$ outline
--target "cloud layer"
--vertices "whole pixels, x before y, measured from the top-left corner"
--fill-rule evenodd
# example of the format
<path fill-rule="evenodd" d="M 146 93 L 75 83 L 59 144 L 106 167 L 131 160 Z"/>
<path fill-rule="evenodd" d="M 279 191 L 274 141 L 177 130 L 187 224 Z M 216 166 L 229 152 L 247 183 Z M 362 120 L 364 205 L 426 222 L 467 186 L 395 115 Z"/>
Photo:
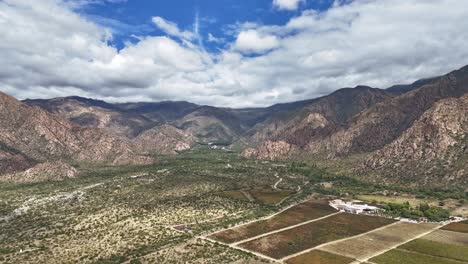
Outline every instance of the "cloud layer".
<path fill-rule="evenodd" d="M 202 104 L 237 107 L 269 105 L 273 103 L 306 99 L 326 94 L 338 88 L 362 84 L 378 87 L 386 87 L 396 83 L 406 83 L 420 78 L 438 75 L 468 64 L 468 19 L 468 2 L 456 0 L 402 0 L 356 1 L 346 4 L 339 0 L 326 13 L 307 9 L 284 25 L 262 25 L 247 23 L 238 25 L 234 41 L 216 54 L 208 52 L 199 45 L 199 33 L 179 29 L 175 23 L 155 16 L 152 21 L 167 35 L 139 37 L 138 41 L 119 50 L 110 45 L 112 31 L 87 20 L 74 11 L 67 2 L 56 0 L 5 0 L 0 2 L 0 64 L 0 90 L 21 98 L 33 98 L 78 95 L 117 101 L 186 100 Z"/>

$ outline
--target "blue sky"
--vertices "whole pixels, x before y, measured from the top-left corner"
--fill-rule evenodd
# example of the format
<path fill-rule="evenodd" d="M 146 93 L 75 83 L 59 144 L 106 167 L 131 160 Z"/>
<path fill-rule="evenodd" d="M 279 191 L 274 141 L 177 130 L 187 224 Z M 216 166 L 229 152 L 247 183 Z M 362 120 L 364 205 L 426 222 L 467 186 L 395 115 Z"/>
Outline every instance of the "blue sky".
<path fill-rule="evenodd" d="M 0 0 L 0 64 L 9 66 L 0 68 L 0 90 L 21 99 L 61 97 L 74 95 L 116 102 L 182 100 L 202 104 L 226 107 L 255 107 L 320 97 L 341 88 L 362 85 L 381 88 L 447 73 L 468 64 L 468 1 L 450 0 L 174 0 Z"/>
<path fill-rule="evenodd" d="M 225 33 L 227 28 L 237 23 L 250 22 L 268 25 L 285 25 L 292 17 L 297 16 L 304 10 L 312 9 L 320 11 L 328 9 L 334 0 L 318 0 L 302 2 L 297 10 L 280 10 L 274 6 L 271 0 L 172 0 L 168 1 L 162 0 L 129 0 L 127 1 L 107 2 L 100 2 L 96 4 L 88 5 L 80 11 L 90 19 L 102 25 L 113 29 L 114 37 L 112 44 L 121 49 L 126 41 L 137 41 L 131 35 L 165 35 L 162 31 L 157 29 L 151 21 L 152 17 L 159 16 L 167 20 L 177 23 L 180 28 L 187 30 L 194 30 L 197 14 L 199 21 L 199 30 L 205 47 L 214 52 L 236 37 Z M 218 38 L 226 39 L 224 43 L 211 42 L 207 40 L 209 33 Z"/>

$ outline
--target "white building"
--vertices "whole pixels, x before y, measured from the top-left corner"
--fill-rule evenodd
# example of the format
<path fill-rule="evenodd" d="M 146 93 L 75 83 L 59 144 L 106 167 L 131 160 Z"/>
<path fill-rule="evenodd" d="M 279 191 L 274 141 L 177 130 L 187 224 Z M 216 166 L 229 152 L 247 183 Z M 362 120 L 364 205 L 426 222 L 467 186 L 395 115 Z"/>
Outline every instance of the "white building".
<path fill-rule="evenodd" d="M 357 204 L 350 202 L 345 202 L 341 200 L 337 199 L 339 200 L 334 200 L 330 202 L 330 206 L 331 206 L 340 211 L 342 211 L 355 214 L 360 214 L 365 212 L 370 213 L 377 211 L 379 208 L 374 206 L 370 206 L 366 204 L 362 205 L 363 204 Z"/>

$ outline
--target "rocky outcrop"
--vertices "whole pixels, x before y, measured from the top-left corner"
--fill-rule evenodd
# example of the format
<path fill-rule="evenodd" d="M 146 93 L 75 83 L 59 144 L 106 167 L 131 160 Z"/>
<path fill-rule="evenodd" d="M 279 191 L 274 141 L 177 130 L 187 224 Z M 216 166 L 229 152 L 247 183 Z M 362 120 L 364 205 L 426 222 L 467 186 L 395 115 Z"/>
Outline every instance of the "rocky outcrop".
<path fill-rule="evenodd" d="M 32 166 L 37 163 L 35 161 L 17 152 L 12 152 L 4 150 L 0 150 L 0 172 L 5 173 L 11 173 L 24 170 L 31 167 Z"/>
<path fill-rule="evenodd" d="M 273 142 L 284 142 L 289 144 L 291 149 L 296 149 L 300 152 L 298 156 L 316 160 L 320 159 L 337 160 L 351 158 L 355 164 L 353 168 L 362 177 L 372 181 L 395 183 L 407 181 L 417 184 L 435 185 L 439 182 L 452 184 L 466 183 L 467 168 L 466 139 L 467 128 L 463 123 L 468 111 L 464 105 L 468 91 L 468 65 L 441 77 L 422 82 L 402 92 L 388 93 L 384 91 L 367 87 L 359 87 L 349 90 L 345 89 L 312 102 L 301 110 L 282 119 L 263 132 L 259 131 L 254 135 L 269 134 L 267 141 L 254 149 L 248 149 L 244 154 L 251 157 L 271 159 L 277 156 L 283 158 L 284 150 L 281 155 L 276 155 L 267 147 Z M 371 155 L 369 160 L 364 159 Z M 349 96 L 347 101 L 345 94 Z"/>
<path fill-rule="evenodd" d="M 449 185 L 454 182 L 468 184 L 468 94 L 460 98 L 451 98 L 440 101 L 427 111 L 406 131 L 395 141 L 374 153 L 365 163 L 364 170 L 375 172 L 381 180 L 389 182 L 398 182 L 402 181 L 413 182 L 417 176 L 419 184 L 422 180 L 424 184 L 441 185 Z"/>
<path fill-rule="evenodd" d="M 30 168 L 23 172 L 20 172 L 3 176 L 0 176 L 0 180 L 8 181 L 23 182 L 31 182 L 54 181 L 58 181 L 66 179 L 75 178 L 78 172 L 75 168 L 71 166 L 66 163 L 60 161 L 51 162 L 41 163 L 34 166 L 35 167 Z"/>
<path fill-rule="evenodd" d="M 142 158 L 134 152 L 130 143 L 126 140 L 110 134 L 96 128 L 86 128 L 80 127 L 57 115 L 48 112 L 40 108 L 27 105 L 6 94 L 0 93 L 0 146 L 2 146 L 0 156 L 0 174 L 16 171 L 23 170 L 37 163 L 60 160 L 71 160 L 87 162 L 115 163 L 116 160 L 124 160 L 129 164 L 135 161 L 140 163 Z"/>
<path fill-rule="evenodd" d="M 242 155 L 249 158 L 254 158 L 268 160 L 283 159 L 288 158 L 297 153 L 298 149 L 294 146 L 286 142 L 282 141 L 266 141 L 261 145 L 257 148 L 249 148 L 245 150 Z"/>
<path fill-rule="evenodd" d="M 462 96 L 468 92 L 468 66 L 453 72 L 417 89 L 399 96 L 384 101 L 371 107 L 358 115 L 350 122 L 348 126 L 331 135 L 327 139 L 322 142 L 317 142 L 324 152 L 331 152 L 337 156 L 345 156 L 351 154 L 367 153 L 380 149 L 394 141 L 428 110 L 432 107 L 439 101 L 446 98 L 457 98 Z"/>
<path fill-rule="evenodd" d="M 134 139 L 133 138 L 133 143 L 137 152 L 145 154 L 175 154 L 178 152 L 190 149 L 195 142 L 194 136 L 174 127 L 170 125 L 163 125 L 146 131 Z"/>
<path fill-rule="evenodd" d="M 27 105 L 39 107 L 49 112 L 60 116 L 81 127 L 94 128 L 98 128 L 110 133 L 120 136 L 132 138 L 147 129 L 155 126 L 161 123 L 161 119 L 150 119 L 138 113 L 122 110 L 116 105 L 110 104 L 102 101 L 78 97 L 65 97 L 61 98 L 34 100 L 24 100 Z"/>

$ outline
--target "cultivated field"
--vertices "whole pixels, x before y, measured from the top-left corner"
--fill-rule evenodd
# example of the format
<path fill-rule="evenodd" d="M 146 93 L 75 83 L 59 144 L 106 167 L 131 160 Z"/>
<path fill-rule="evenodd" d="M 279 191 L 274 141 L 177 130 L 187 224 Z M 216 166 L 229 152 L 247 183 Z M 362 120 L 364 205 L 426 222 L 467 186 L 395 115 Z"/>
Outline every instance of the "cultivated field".
<path fill-rule="evenodd" d="M 447 230 L 457 232 L 468 233 L 468 220 L 462 222 L 452 223 L 442 228 L 443 230 Z"/>
<path fill-rule="evenodd" d="M 341 213 L 313 222 L 273 234 L 240 244 L 240 247 L 255 251 L 274 258 L 280 259 L 292 254 L 297 253 L 324 243 L 357 235 L 389 224 L 395 222 L 394 220 L 385 218 Z"/>
<path fill-rule="evenodd" d="M 361 236 L 342 241 L 319 247 L 322 250 L 360 260 L 363 260 L 373 256 L 384 250 L 394 247 L 417 236 L 426 233 L 437 226 L 433 224 L 417 224 L 402 222 L 397 222 L 397 223 L 390 225 L 378 230 L 370 232 Z"/>
<path fill-rule="evenodd" d="M 354 194 L 364 194 L 370 189 L 381 192 L 389 188 L 371 185 L 346 177 L 334 175 L 323 169 L 302 163 L 273 161 L 263 162 L 242 158 L 238 154 L 206 149 L 202 146 L 175 156 L 156 155 L 157 163 L 149 165 L 112 167 L 83 164 L 74 164 L 82 173 L 80 177 L 59 182 L 25 183 L 0 183 L 0 263 L 91 263 L 100 264 L 123 263 L 131 264 L 146 263 L 232 263 L 243 264 L 270 263 L 269 259 L 236 248 L 237 244 L 259 252 L 266 251 L 270 256 L 281 257 L 312 248 L 320 244 L 357 235 L 394 222 L 390 219 L 339 213 L 329 206 L 325 199 L 332 195 L 348 193 L 353 195 L 340 195 L 344 199 L 352 199 Z M 345 263 L 350 259 L 318 250 L 287 261 L 313 261 L 317 263 Z M 433 239 L 429 235 L 424 239 L 466 247 L 466 233 L 447 231 L 436 231 L 442 234 Z M 227 230 L 213 234 L 210 238 L 235 245 L 228 246 L 205 239 L 206 234 L 212 234 L 216 230 Z M 290 194 L 282 190 L 298 190 L 280 205 L 270 205 Z M 275 215 L 281 209 L 307 199 L 309 200 Z M 320 186 L 320 182 L 330 182 L 333 186 L 325 190 Z M 463 224 L 448 226 L 460 230 Z M 300 225 L 285 231 L 275 232 L 295 225 Z M 273 233 L 264 238 L 260 234 Z M 279 188 L 273 191 L 272 186 Z"/>
<path fill-rule="evenodd" d="M 209 238 L 226 243 L 232 243 L 244 240 L 252 237 L 297 224 L 310 220 L 319 218 L 337 212 L 333 208 L 329 206 L 327 201 L 312 200 L 297 205 L 286 210 L 270 218 L 237 227 L 213 234 Z"/>
<path fill-rule="evenodd" d="M 393 249 L 395 250 L 391 250 L 384 254 L 371 259 L 370 261 L 374 263 L 381 264 L 394 264 L 398 263 L 411 264 L 460 264 L 460 262 L 458 261 L 427 255 L 422 254 L 398 249 Z"/>
<path fill-rule="evenodd" d="M 468 263 L 468 236 L 464 233 L 442 230 L 438 229 L 422 237 L 418 237 L 406 243 L 399 246 L 395 249 L 391 250 L 371 259 L 370 261 L 377 264 L 398 263 L 422 263 L 426 264 L 439 263 L 443 264 L 460 263 Z"/>
<path fill-rule="evenodd" d="M 438 230 L 436 231 L 431 233 L 423 237 L 423 239 L 425 239 L 437 242 L 451 244 L 464 246 L 468 246 L 468 235 L 464 233 L 449 231 L 442 230 Z"/>
<path fill-rule="evenodd" d="M 313 250 L 311 251 L 296 257 L 287 260 L 285 263 L 290 264 L 312 264 L 310 263 L 317 264 L 346 264 L 350 263 L 354 261 L 354 259 L 338 255 L 323 251 L 319 250 Z"/>
<path fill-rule="evenodd" d="M 442 257 L 450 259 L 464 261 L 468 261 L 468 246 L 455 245 L 451 244 L 442 243 L 424 239 L 417 239 L 398 247 L 401 249 L 433 256 Z"/>

